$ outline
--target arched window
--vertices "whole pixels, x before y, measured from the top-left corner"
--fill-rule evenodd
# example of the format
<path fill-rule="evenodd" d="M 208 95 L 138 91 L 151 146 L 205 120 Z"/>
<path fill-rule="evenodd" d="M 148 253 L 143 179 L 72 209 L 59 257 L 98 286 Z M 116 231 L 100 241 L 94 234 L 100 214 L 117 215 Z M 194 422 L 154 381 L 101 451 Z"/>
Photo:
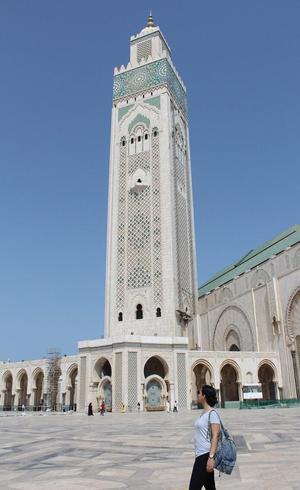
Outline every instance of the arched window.
<path fill-rule="evenodd" d="M 136 308 L 136 319 L 143 319 L 143 309 L 141 304 L 138 304 Z"/>
<path fill-rule="evenodd" d="M 119 312 L 118 317 L 118 321 L 123 321 L 123 313 L 121 312 Z"/>
<path fill-rule="evenodd" d="M 161 317 L 161 309 L 159 306 L 156 310 L 156 317 Z"/>

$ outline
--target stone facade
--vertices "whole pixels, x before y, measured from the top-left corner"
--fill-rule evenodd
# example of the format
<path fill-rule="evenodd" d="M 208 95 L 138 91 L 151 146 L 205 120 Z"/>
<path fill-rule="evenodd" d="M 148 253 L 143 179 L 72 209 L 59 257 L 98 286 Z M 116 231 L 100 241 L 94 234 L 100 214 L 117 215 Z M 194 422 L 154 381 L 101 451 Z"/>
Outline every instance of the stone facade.
<path fill-rule="evenodd" d="M 203 383 L 211 383 L 216 387 L 222 405 L 235 403 L 242 399 L 244 385 L 261 383 L 264 399 L 291 398 L 299 397 L 300 355 L 300 226 L 295 226 L 256 251 L 252 251 L 231 267 L 222 271 L 200 288 L 197 301 L 197 284 L 189 136 L 185 87 L 171 60 L 169 47 L 159 28 L 155 27 L 150 16 L 146 29 L 131 38 L 129 64 L 115 70 L 112 115 L 108 209 L 105 332 L 104 339 L 80 341 L 78 355 L 60 358 L 55 408 L 86 410 L 89 402 L 97 409 L 104 400 L 108 410 L 165 410 L 169 402 L 171 408 L 176 404 L 180 409 L 191 408 L 196 402 L 198 390 Z M 44 360 L 0 363 L 0 408 L 7 410 L 24 407 L 38 410 L 49 406 L 50 374 L 49 361 Z"/>

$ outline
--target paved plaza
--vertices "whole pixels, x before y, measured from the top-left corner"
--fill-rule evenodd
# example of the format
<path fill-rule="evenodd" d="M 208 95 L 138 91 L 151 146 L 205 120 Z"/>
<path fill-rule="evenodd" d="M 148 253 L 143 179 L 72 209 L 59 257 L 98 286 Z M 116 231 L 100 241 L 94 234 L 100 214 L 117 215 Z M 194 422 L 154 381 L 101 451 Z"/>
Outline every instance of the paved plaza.
<path fill-rule="evenodd" d="M 82 414 L 53 414 L 48 415 L 32 414 L 7 416 L 2 413 L 0 420 L 1 441 L 0 450 L 0 488 L 29 490 L 46 489 L 86 490 L 101 489 L 164 489 L 187 490 L 193 462 L 193 423 L 199 412 L 195 411 L 178 413 L 107 414 L 102 418 L 98 413 L 92 418 Z M 216 476 L 217 489 L 300 489 L 300 408 L 281 409 L 249 410 L 220 410 L 222 418 L 236 440 L 238 451 L 238 464 L 232 476 Z"/>

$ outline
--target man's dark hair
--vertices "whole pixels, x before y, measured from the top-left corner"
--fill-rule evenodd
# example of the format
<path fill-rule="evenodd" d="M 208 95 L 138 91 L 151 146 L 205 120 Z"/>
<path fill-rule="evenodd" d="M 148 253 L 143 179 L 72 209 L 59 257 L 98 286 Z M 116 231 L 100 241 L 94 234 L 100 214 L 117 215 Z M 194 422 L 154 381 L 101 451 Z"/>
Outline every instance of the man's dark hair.
<path fill-rule="evenodd" d="M 201 389 L 202 395 L 204 395 L 208 404 L 212 407 L 214 407 L 217 403 L 218 401 L 216 391 L 213 386 L 207 385 L 203 385 Z"/>

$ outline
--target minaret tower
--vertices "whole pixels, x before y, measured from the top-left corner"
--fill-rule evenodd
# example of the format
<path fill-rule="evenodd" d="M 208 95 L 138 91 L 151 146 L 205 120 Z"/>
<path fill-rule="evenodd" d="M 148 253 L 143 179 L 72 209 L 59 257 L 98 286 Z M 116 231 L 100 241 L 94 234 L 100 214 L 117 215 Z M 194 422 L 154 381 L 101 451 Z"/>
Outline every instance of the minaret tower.
<path fill-rule="evenodd" d="M 177 337 L 188 336 L 193 345 L 196 313 L 196 268 L 188 121 L 185 87 L 172 62 L 170 49 L 159 27 L 155 26 L 151 13 L 145 28 L 130 39 L 130 60 L 126 67 L 116 68 L 114 74 L 113 101 L 111 131 L 107 247 L 105 337 L 112 339 L 129 335 L 140 336 Z"/>

